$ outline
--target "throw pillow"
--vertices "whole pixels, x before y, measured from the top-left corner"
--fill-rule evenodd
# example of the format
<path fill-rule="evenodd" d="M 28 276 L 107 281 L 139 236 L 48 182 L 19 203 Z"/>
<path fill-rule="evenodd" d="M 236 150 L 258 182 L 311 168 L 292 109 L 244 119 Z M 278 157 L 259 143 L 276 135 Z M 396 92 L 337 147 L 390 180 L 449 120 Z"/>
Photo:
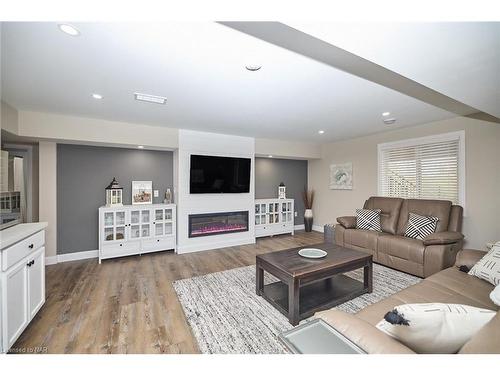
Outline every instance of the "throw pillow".
<path fill-rule="evenodd" d="M 496 315 L 496 311 L 489 310 L 465 305 L 437 303 L 425 303 L 421 304 L 409 304 L 397 306 L 385 315 L 384 319 L 375 326 L 380 330 L 399 341 L 418 353 L 437 353 L 450 354 L 458 352 L 463 345 Z"/>
<path fill-rule="evenodd" d="M 500 285 L 499 283 L 490 294 L 490 298 L 496 305 L 500 306 Z"/>
<path fill-rule="evenodd" d="M 380 218 L 381 210 L 379 209 L 372 210 L 368 209 L 356 209 L 356 229 L 361 229 L 377 231 L 381 232 L 381 223 Z"/>
<path fill-rule="evenodd" d="M 427 236 L 435 232 L 439 218 L 430 216 L 424 216 L 409 212 L 409 219 L 404 234 L 406 237 L 423 240 Z"/>
<path fill-rule="evenodd" d="M 487 281 L 495 286 L 500 284 L 500 242 L 497 242 L 485 256 L 474 265 L 468 274 L 482 279 Z"/>

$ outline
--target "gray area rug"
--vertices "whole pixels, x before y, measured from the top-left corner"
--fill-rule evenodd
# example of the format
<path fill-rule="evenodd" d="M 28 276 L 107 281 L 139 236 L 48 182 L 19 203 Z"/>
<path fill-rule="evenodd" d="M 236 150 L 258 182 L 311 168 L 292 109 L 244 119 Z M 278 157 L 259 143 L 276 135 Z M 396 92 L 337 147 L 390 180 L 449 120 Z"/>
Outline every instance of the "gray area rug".
<path fill-rule="evenodd" d="M 174 288 L 183 307 L 184 312 L 202 353 L 231 353 L 240 354 L 259 353 L 263 354 L 288 353 L 278 338 L 279 334 L 293 328 L 285 316 L 280 313 L 266 301 L 255 294 L 255 266 L 249 266 L 173 282 Z M 373 293 L 362 295 L 335 308 L 354 314 L 361 309 L 420 281 L 422 279 L 374 263 L 373 280 L 374 284 Z M 363 281 L 363 271 L 361 269 L 345 274 L 355 279 Z M 265 273 L 265 283 L 274 282 L 274 278 Z"/>

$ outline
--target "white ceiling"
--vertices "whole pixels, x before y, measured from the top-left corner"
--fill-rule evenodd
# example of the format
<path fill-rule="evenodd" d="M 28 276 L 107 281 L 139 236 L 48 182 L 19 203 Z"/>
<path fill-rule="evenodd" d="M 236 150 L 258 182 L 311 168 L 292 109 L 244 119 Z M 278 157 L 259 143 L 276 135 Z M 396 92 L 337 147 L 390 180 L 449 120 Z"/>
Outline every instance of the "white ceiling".
<path fill-rule="evenodd" d="M 2 96 L 5 101 L 21 110 L 34 110 L 197 130 L 269 138 L 316 141 L 333 141 L 448 118 L 455 115 L 360 78 L 351 75 L 215 23 L 170 23 L 166 24 L 122 23 L 96 23 L 74 24 L 82 33 L 76 38 L 60 32 L 56 23 L 4 23 L 2 31 Z M 441 45 L 440 55 L 429 58 L 426 42 L 433 44 L 438 38 L 425 32 L 427 24 L 413 29 L 412 44 L 421 34 L 425 36 L 410 56 L 407 47 L 402 52 L 408 58 L 397 61 L 398 73 L 424 77 L 428 86 L 437 90 L 450 87 L 461 92 L 464 102 L 488 112 L 492 107 L 491 92 L 498 94 L 498 73 L 486 79 L 493 65 L 498 63 L 498 50 L 483 56 L 484 64 L 474 65 L 470 52 L 478 49 L 476 37 L 468 39 L 469 34 L 460 33 L 461 44 Z M 168 97 L 165 106 L 133 101 L 133 92 L 142 92 Z M 374 61 L 389 68 L 394 61 L 389 54 L 374 47 L 360 51 L 360 55 L 372 53 Z M 363 46 L 380 43 L 380 35 L 365 30 Z M 380 114 L 389 110 L 398 120 L 396 125 L 388 126 L 382 123 Z M 464 89 L 474 87 L 478 80 L 489 89 L 481 90 L 475 89 L 464 96 Z M 262 70 L 250 73 L 243 67 L 248 64 L 262 64 Z M 408 41 L 394 39 L 393 50 L 398 50 Z M 483 48 L 495 42 L 491 36 L 480 40 Z M 101 93 L 105 98 L 99 101 L 92 98 L 91 93 Z M 347 38 L 339 39 L 339 47 L 346 49 Z M 498 32 L 497 26 L 482 33 Z M 323 136 L 316 132 L 321 129 L 326 130 Z"/>
<path fill-rule="evenodd" d="M 370 24 L 354 23 L 316 23 L 288 24 L 293 27 L 396 72 L 441 93 L 489 114 L 500 117 L 500 22 L 459 22 L 437 23 L 374 23 Z"/>

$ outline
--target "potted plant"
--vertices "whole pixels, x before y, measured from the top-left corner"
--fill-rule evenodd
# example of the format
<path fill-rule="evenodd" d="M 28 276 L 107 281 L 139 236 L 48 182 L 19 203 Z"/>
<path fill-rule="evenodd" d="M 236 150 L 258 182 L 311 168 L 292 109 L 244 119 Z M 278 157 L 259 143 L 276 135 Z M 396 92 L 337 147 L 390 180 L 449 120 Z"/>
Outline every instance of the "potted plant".
<path fill-rule="evenodd" d="M 305 208 L 304 219 L 305 231 L 307 232 L 311 232 L 313 223 L 313 213 L 312 209 L 314 198 L 314 190 L 307 190 L 307 188 L 304 188 L 302 195 Z"/>

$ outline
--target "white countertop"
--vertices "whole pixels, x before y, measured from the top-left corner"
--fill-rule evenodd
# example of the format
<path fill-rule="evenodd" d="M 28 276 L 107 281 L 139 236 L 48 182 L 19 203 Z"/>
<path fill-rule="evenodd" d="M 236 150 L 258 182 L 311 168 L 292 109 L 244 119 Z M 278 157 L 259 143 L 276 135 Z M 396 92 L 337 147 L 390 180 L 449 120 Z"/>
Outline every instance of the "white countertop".
<path fill-rule="evenodd" d="M 28 223 L 18 224 L 12 227 L 0 231 L 0 250 L 3 250 L 20 241 L 42 230 L 48 226 L 48 222 L 38 222 L 36 223 Z"/>

